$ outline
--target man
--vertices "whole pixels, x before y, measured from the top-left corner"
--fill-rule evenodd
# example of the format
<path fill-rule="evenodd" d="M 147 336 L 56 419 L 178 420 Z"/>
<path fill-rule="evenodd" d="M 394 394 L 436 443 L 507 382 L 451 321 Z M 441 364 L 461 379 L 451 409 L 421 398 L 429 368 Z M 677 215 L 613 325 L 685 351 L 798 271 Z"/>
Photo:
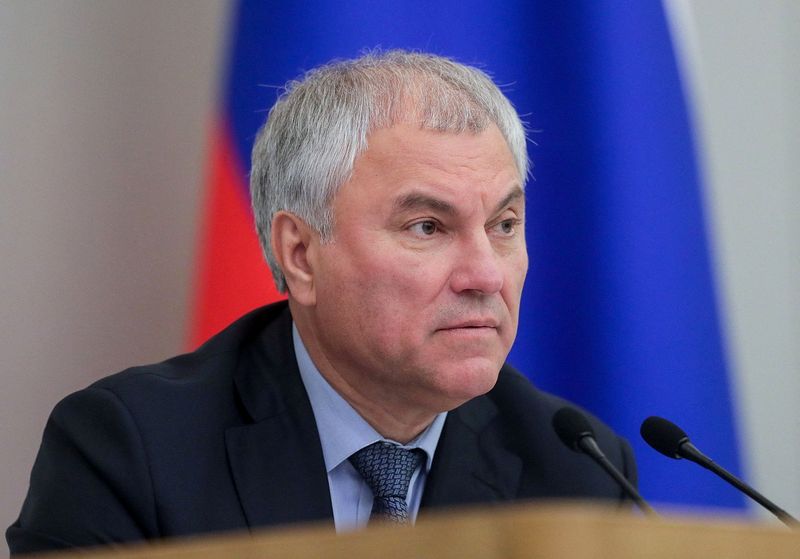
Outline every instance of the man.
<path fill-rule="evenodd" d="M 429 508 L 536 498 L 622 498 L 620 489 L 586 458 L 564 448 L 550 428 L 551 417 L 565 402 L 539 391 L 504 362 L 516 334 L 520 296 L 528 264 L 524 233 L 524 183 L 529 171 L 523 126 L 509 102 L 483 72 L 436 56 L 392 51 L 321 67 L 291 85 L 272 110 L 254 146 L 251 190 L 259 237 L 279 289 L 287 293 L 288 301 L 253 311 L 191 354 L 108 377 L 60 402 L 50 418 L 20 518 L 6 533 L 13 553 L 328 519 L 340 531 L 380 520 L 410 521 Z M 599 444 L 634 483 L 635 465 L 628 444 L 592 418 Z"/>

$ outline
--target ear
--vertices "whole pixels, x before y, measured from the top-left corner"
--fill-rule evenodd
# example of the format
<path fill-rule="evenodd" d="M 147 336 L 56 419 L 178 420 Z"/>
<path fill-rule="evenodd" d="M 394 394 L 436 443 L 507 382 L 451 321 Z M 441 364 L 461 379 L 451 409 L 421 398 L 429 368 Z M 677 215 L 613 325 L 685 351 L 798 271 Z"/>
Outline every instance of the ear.
<path fill-rule="evenodd" d="M 309 306 L 315 304 L 316 300 L 314 280 L 313 258 L 308 258 L 318 243 L 318 234 L 298 216 L 285 211 L 279 211 L 273 217 L 271 231 L 271 245 L 273 253 L 279 265 L 285 276 L 289 294 L 293 300 L 302 305 Z"/>

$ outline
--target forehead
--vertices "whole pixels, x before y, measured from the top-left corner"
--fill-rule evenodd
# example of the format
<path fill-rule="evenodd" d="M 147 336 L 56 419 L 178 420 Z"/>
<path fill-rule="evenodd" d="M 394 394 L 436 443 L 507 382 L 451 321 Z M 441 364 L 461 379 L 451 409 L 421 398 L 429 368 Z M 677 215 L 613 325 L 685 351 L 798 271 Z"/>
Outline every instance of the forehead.
<path fill-rule="evenodd" d="M 513 157 L 505 139 L 497 127 L 492 125 L 480 133 L 469 132 L 457 133 L 422 129 L 409 124 L 398 124 L 392 127 L 375 130 L 368 136 L 368 148 L 356 161 L 350 183 L 368 186 L 373 190 L 382 190 L 381 195 L 390 195 L 406 188 L 439 188 L 460 191 L 477 189 L 485 192 L 500 191 L 498 195 L 504 195 L 511 186 L 521 187 L 522 182 Z"/>
<path fill-rule="evenodd" d="M 358 159 L 379 159 L 384 163 L 389 163 L 393 160 L 436 166 L 444 158 L 449 162 L 455 162 L 470 168 L 472 162 L 484 166 L 490 162 L 496 165 L 515 164 L 510 150 L 500 130 L 493 124 L 478 133 L 467 131 L 459 133 L 426 129 L 406 123 L 400 123 L 388 128 L 382 128 L 372 131 L 368 137 L 368 148 Z"/>

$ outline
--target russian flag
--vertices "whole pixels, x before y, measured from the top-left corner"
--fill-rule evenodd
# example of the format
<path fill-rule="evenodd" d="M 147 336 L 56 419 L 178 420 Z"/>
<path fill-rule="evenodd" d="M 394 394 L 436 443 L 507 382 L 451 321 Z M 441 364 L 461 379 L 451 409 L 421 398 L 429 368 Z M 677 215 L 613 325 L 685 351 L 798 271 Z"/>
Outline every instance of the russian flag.
<path fill-rule="evenodd" d="M 669 461 L 644 445 L 638 434 L 639 423 L 650 414 L 677 420 L 712 457 L 737 474 L 740 466 L 725 342 L 721 327 L 694 133 L 665 13 L 660 2 L 430 1 L 318 0 L 314 2 L 239 2 L 233 19 L 222 99 L 213 135 L 191 340 L 194 346 L 249 309 L 279 299 L 256 240 L 249 205 L 247 173 L 252 142 L 284 82 L 332 58 L 351 58 L 370 47 L 416 49 L 444 55 L 488 70 L 529 124 L 534 177 L 527 187 L 527 235 L 531 265 L 523 295 L 519 335 L 509 359 L 539 386 L 584 405 L 631 441 L 637 454 L 642 494 L 653 502 L 743 508 L 742 496 L 701 469 Z"/>

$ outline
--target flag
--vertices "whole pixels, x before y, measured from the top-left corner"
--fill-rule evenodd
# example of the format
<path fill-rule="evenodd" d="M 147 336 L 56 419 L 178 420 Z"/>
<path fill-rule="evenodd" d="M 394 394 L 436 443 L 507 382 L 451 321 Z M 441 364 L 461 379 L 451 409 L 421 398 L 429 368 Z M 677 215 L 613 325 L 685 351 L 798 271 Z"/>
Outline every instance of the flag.
<path fill-rule="evenodd" d="M 744 500 L 737 492 L 698 468 L 666 459 L 642 443 L 637 429 L 647 415 L 661 415 L 679 422 L 705 451 L 736 474 L 741 472 L 724 334 L 720 319 L 695 138 L 674 46 L 660 2 L 551 2 L 532 0 L 406 2 L 321 0 L 313 2 L 241 2 L 235 7 L 222 95 L 212 141 L 207 201 L 198 267 L 198 283 L 191 339 L 195 345 L 247 310 L 279 298 L 258 248 L 249 207 L 247 180 L 252 142 L 284 83 L 333 58 L 352 58 L 367 49 L 414 49 L 444 55 L 489 71 L 529 125 L 534 178 L 528 183 L 526 229 L 531 264 L 523 294 L 519 335 L 508 359 L 540 387 L 573 400 L 599 416 L 632 442 L 637 456 L 642 494 L 655 502 L 741 508 Z"/>

